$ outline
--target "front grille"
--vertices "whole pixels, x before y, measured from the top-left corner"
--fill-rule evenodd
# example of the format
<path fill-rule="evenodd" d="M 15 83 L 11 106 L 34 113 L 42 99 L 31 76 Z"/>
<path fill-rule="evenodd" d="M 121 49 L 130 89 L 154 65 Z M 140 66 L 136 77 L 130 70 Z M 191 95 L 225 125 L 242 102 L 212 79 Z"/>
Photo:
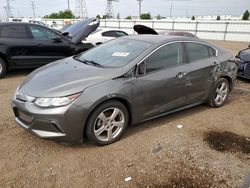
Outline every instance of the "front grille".
<path fill-rule="evenodd" d="M 248 77 L 250 77 L 250 63 L 246 63 L 245 70 L 244 71 L 244 75 Z"/>

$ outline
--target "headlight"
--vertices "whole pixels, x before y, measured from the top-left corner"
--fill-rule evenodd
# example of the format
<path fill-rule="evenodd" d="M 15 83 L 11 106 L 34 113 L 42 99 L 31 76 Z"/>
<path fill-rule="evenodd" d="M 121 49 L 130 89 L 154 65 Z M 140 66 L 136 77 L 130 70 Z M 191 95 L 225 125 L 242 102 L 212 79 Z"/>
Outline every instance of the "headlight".
<path fill-rule="evenodd" d="M 80 93 L 76 93 L 78 94 L 74 94 L 69 96 L 53 98 L 37 98 L 34 103 L 38 106 L 41 107 L 59 107 L 68 105 L 75 100 L 82 94 Z"/>

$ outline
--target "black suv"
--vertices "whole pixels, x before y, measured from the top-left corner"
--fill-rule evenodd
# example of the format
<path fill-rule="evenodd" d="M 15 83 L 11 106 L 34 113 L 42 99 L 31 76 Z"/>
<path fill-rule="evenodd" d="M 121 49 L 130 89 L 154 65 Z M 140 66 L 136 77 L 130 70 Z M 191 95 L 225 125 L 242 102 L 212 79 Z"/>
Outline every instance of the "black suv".
<path fill-rule="evenodd" d="M 35 68 L 54 61 L 60 59 L 77 54 L 78 53 L 86 50 L 94 46 L 80 42 L 83 40 L 92 32 L 99 26 L 100 22 L 93 18 L 89 19 L 80 21 L 74 24 L 69 27 L 62 33 L 56 31 L 47 27 L 41 25 L 30 23 L 22 23 L 12 22 L 0 23 L 0 78 L 4 76 L 7 70 L 19 68 Z"/>

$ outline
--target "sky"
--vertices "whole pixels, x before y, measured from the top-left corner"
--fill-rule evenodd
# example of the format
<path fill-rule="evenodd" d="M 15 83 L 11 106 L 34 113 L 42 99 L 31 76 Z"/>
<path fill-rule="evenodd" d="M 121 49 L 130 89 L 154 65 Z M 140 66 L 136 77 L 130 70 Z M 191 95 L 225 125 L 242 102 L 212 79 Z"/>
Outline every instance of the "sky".
<path fill-rule="evenodd" d="M 142 5 L 142 12 L 145 13 L 150 12 L 154 16 L 159 14 L 166 17 L 170 15 L 170 8 L 172 2 L 173 8 L 172 16 L 189 16 L 223 15 L 233 15 L 237 16 L 241 15 L 246 9 L 250 10 L 250 0 L 183 0 L 185 1 L 177 0 L 143 0 Z M 34 0 L 36 5 L 35 12 L 37 17 L 42 17 L 53 12 L 58 12 L 58 11 L 67 9 L 67 0 Z M 138 16 L 138 0 L 119 0 L 119 2 L 113 2 L 114 13 L 115 17 L 119 12 L 121 17 L 122 18 L 129 16 Z M 33 15 L 31 4 L 31 0 L 10 0 L 12 8 L 12 14 L 17 17 L 32 17 Z M 85 0 L 86 2 L 89 17 L 94 17 L 99 14 L 100 15 L 105 14 L 106 6 L 106 0 Z M 0 0 L 0 18 L 4 18 L 6 15 L 3 6 L 6 6 L 6 0 Z M 70 0 L 70 7 L 73 12 L 75 9 L 75 0 Z"/>

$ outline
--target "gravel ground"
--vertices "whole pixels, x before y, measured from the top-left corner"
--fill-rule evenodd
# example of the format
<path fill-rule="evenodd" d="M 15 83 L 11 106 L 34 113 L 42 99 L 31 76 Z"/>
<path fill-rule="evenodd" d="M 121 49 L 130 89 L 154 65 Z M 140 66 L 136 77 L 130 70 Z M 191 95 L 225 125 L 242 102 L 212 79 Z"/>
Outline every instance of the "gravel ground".
<path fill-rule="evenodd" d="M 127 187 L 240 187 L 248 173 L 250 176 L 250 82 L 245 80 L 238 80 L 236 87 L 224 107 L 216 109 L 203 105 L 174 114 L 130 127 L 120 141 L 106 147 L 99 147 L 86 143 L 75 146 L 67 146 L 34 137 L 16 125 L 10 105 L 10 101 L 17 86 L 30 71 L 13 71 L 4 79 L 0 80 L 0 181 L 0 187 Z M 245 43 L 210 41 L 236 53 L 248 45 Z M 179 124 L 184 126 L 180 129 L 176 128 Z M 124 181 L 128 177 L 132 177 L 130 181 Z"/>

